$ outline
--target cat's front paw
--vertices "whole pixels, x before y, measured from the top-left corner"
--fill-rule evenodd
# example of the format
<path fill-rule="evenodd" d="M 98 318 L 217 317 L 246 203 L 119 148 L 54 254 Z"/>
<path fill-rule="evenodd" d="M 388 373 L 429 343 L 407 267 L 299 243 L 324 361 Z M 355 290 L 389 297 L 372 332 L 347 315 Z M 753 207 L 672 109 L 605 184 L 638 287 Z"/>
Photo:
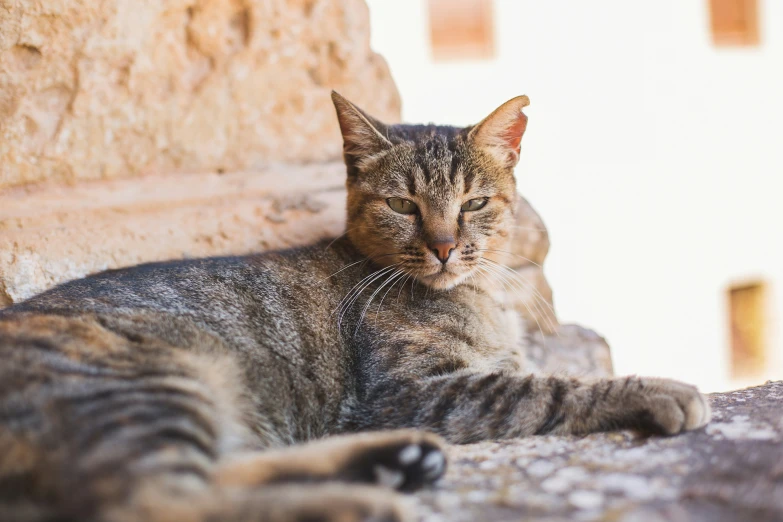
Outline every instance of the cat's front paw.
<path fill-rule="evenodd" d="M 635 424 L 644 431 L 673 435 L 684 431 L 697 429 L 706 425 L 711 417 L 711 408 L 705 396 L 699 392 L 695 386 L 673 380 L 661 378 L 644 378 L 630 377 L 625 381 L 623 399 L 630 408 L 639 416 Z"/>
<path fill-rule="evenodd" d="M 366 434 L 362 437 L 363 441 L 346 464 L 342 474 L 351 481 L 367 482 L 403 491 L 413 491 L 436 481 L 444 474 L 446 467 L 446 460 L 443 448 L 443 441 L 434 434 L 411 430 L 399 430 L 395 431 Z"/>

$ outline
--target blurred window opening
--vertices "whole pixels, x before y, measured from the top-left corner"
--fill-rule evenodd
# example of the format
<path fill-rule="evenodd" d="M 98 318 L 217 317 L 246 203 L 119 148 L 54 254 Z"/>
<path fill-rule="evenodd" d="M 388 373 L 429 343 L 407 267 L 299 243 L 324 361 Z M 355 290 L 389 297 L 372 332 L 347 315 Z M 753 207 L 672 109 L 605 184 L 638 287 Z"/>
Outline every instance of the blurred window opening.
<path fill-rule="evenodd" d="M 491 59 L 494 55 L 494 17 L 492 0 L 428 0 L 430 39 L 433 59 L 437 61 L 481 59 Z"/>
<path fill-rule="evenodd" d="M 712 35 L 714 44 L 720 46 L 754 46 L 759 44 L 759 18 L 757 0 L 709 0 Z"/>
<path fill-rule="evenodd" d="M 765 304 L 765 285 L 760 282 L 732 286 L 728 289 L 731 343 L 731 367 L 732 377 L 736 379 L 754 378 L 763 374 L 766 368 L 767 358 L 764 334 Z"/>

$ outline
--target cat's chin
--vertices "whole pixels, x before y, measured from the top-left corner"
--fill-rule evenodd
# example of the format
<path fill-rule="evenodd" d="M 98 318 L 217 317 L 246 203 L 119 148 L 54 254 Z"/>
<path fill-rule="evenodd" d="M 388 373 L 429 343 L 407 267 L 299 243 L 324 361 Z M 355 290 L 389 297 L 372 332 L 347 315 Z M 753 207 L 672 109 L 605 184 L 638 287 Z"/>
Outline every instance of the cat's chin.
<path fill-rule="evenodd" d="M 469 274 L 468 273 L 460 274 L 456 274 L 445 271 L 440 271 L 434 274 L 425 276 L 418 276 L 416 279 L 423 284 L 431 288 L 439 290 L 448 290 L 458 285 L 464 281 Z"/>

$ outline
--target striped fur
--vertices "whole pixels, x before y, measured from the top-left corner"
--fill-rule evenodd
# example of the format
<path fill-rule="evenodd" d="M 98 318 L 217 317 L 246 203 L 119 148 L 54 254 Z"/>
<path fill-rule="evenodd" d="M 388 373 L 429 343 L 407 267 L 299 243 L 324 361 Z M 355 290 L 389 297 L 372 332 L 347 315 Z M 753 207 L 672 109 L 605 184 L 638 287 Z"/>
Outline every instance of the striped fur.
<path fill-rule="evenodd" d="M 512 99 L 475 127 L 384 126 L 336 94 L 334 100 L 344 137 L 348 195 L 347 236 L 300 249 L 249 256 L 156 263 L 102 273 L 64 284 L 0 313 L 0 520 L 201 521 L 407 520 L 405 506 L 388 489 L 412 490 L 437 480 L 445 468 L 439 435 L 454 443 L 545 434 L 579 434 L 627 427 L 669 435 L 706 424 L 710 408 L 694 387 L 671 381 L 633 377 L 592 382 L 526 375 L 523 363 L 525 323 L 490 290 L 497 272 L 486 267 L 489 258 L 500 264 L 509 240 L 517 195 L 512 171 L 527 120 L 521 112 L 528 99 Z M 419 209 L 413 214 L 396 214 L 386 200 L 395 197 L 413 200 Z M 434 255 L 431 244 L 447 237 L 455 246 L 445 264 Z M 479 211 L 460 211 L 461 205 L 475 197 L 487 202 Z"/>

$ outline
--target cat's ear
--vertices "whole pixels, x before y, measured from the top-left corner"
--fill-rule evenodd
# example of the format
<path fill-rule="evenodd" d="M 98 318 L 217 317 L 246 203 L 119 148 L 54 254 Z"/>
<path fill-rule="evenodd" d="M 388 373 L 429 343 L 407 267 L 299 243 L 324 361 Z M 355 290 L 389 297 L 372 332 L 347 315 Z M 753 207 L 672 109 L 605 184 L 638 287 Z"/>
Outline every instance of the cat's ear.
<path fill-rule="evenodd" d="M 350 171 L 351 165 L 365 158 L 376 154 L 392 147 L 392 143 L 386 138 L 388 131 L 387 127 L 382 123 L 368 115 L 335 91 L 332 91 L 332 96 L 344 142 L 344 155 Z"/>
<path fill-rule="evenodd" d="M 521 140 L 526 128 L 528 118 L 521 110 L 530 104 L 529 97 L 524 95 L 513 98 L 499 107 L 478 124 L 471 129 L 469 136 L 475 146 L 483 148 L 499 161 L 502 165 L 512 169 L 517 163 L 519 159 Z"/>

